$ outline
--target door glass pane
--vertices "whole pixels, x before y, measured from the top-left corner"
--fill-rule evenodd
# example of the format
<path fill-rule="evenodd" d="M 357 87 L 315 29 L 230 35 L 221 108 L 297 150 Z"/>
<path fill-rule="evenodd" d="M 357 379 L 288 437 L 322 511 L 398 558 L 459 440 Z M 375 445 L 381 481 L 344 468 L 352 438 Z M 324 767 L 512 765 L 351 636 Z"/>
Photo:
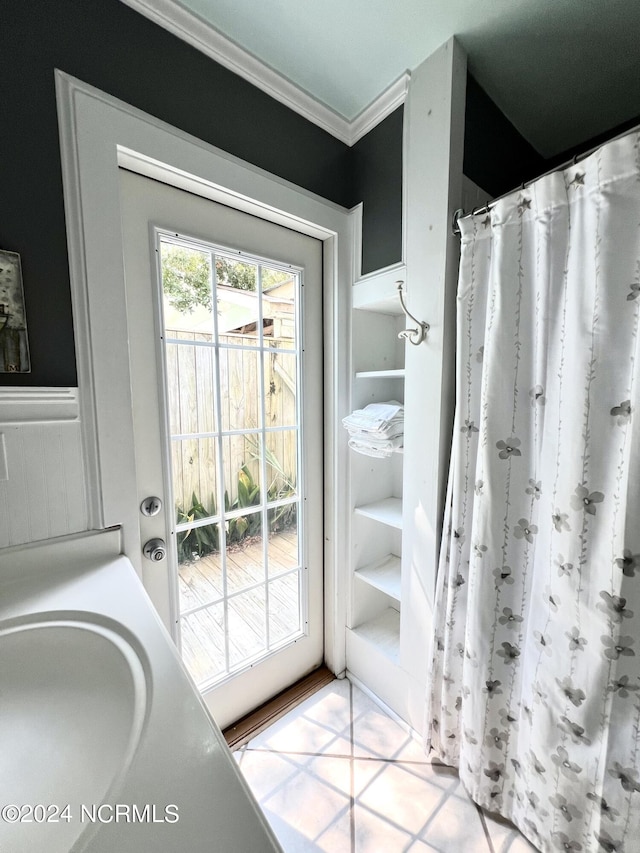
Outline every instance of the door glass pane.
<path fill-rule="evenodd" d="M 284 430 L 286 431 L 268 432 L 265 436 L 265 448 L 266 476 L 269 501 L 276 501 L 293 497 L 297 492 L 297 464 L 298 434 L 297 430 Z"/>
<path fill-rule="evenodd" d="M 217 327 L 220 344 L 227 344 L 233 346 L 257 346 L 259 341 L 260 311 L 257 287 L 258 267 L 254 264 L 237 261 L 221 255 L 215 255 L 216 275 L 216 293 Z"/>
<path fill-rule="evenodd" d="M 269 582 L 269 622 L 270 644 L 275 645 L 300 632 L 299 583 L 298 571 L 283 577 Z"/>
<path fill-rule="evenodd" d="M 213 332 L 211 256 L 209 252 L 176 244 L 163 240 L 160 244 L 164 320 L 167 336 L 189 340 L 211 337 Z"/>
<path fill-rule="evenodd" d="M 240 260 L 217 248 L 188 247 L 186 239 L 173 245 L 168 235 L 161 243 L 165 322 L 165 356 L 173 490 L 176 508 L 179 603 L 183 656 L 198 685 L 218 683 L 300 634 L 300 558 L 298 489 L 300 448 L 297 393 L 299 360 L 298 305 L 299 273 L 244 257 Z"/>
<path fill-rule="evenodd" d="M 225 649 L 224 608 L 223 604 L 217 604 L 186 616 L 180 620 L 181 628 L 182 654 L 185 663 L 191 675 L 196 683 L 201 684 L 220 677 L 226 672 Z"/>
<path fill-rule="evenodd" d="M 225 511 L 235 510 L 259 506 L 261 502 L 262 475 L 261 464 L 261 437 L 258 432 L 238 435 L 223 436 L 221 440 L 224 471 Z"/>
<path fill-rule="evenodd" d="M 218 503 L 219 490 L 217 456 L 217 440 L 212 438 L 204 439 L 178 439 L 171 442 L 174 498 L 178 515 L 177 523 L 202 518 L 216 516 L 219 510 Z"/>
<path fill-rule="evenodd" d="M 216 429 L 214 397 L 215 377 L 215 355 L 213 347 L 167 343 L 166 350 L 167 396 L 169 411 L 169 421 L 172 434 L 212 433 Z"/>
<path fill-rule="evenodd" d="M 198 419 L 199 409 L 197 401 L 198 397 L 196 390 L 196 348 L 191 345 L 167 344 L 165 352 L 168 412 L 170 427 L 172 434 L 192 434 L 198 432 Z"/>
<path fill-rule="evenodd" d="M 296 304 L 298 277 L 298 273 L 262 266 L 261 271 L 263 330 L 265 344 L 270 347 L 288 349 L 295 349 L 296 341 Z"/>
<path fill-rule="evenodd" d="M 268 544 L 268 573 L 270 577 L 296 568 L 300 565 L 299 554 L 297 524 L 297 503 L 291 503 L 269 510 L 269 526 L 270 532 Z"/>
<path fill-rule="evenodd" d="M 221 431 L 255 429 L 261 426 L 260 399 L 260 360 L 258 351 L 236 349 L 219 346 L 221 401 Z"/>
<path fill-rule="evenodd" d="M 295 426 L 297 422 L 297 355 L 278 352 L 270 352 L 265 355 L 265 426 L 272 427 Z"/>
<path fill-rule="evenodd" d="M 262 528 L 262 512 L 258 511 L 227 519 L 227 550 L 226 554 L 227 588 L 229 593 L 254 585 L 264 580 L 264 562 Z"/>
<path fill-rule="evenodd" d="M 211 603 L 223 598 L 224 594 L 222 561 L 220 553 L 220 527 L 218 523 L 197 527 L 179 525 L 176 535 L 178 554 L 178 561 L 180 612 L 183 613 L 201 605 Z"/>
<path fill-rule="evenodd" d="M 265 590 L 263 586 L 230 598 L 228 602 L 229 636 L 229 663 L 231 668 L 242 664 L 266 649 L 266 633 Z"/>
<path fill-rule="evenodd" d="M 196 413 L 196 432 L 201 433 L 209 433 L 216 431 L 216 413 L 215 400 L 213 391 L 215 387 L 215 352 L 212 346 L 194 346 L 194 385 L 195 399 L 193 403 Z"/>

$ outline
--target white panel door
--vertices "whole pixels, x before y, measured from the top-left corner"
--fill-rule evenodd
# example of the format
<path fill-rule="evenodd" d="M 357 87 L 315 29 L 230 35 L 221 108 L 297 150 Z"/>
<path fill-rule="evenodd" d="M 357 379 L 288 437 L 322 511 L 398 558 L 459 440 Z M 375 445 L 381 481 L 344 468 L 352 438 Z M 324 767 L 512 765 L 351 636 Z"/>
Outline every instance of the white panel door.
<path fill-rule="evenodd" d="M 228 725 L 301 677 L 322 662 L 323 541 L 322 522 L 322 247 L 319 241 L 266 221 L 121 169 L 120 184 L 135 435 L 136 474 L 139 501 L 151 495 L 161 497 L 162 511 L 153 517 L 140 516 L 142 542 L 158 537 L 167 543 L 167 556 L 160 561 L 144 560 L 143 581 L 160 615 L 174 637 L 191 674 L 221 726 Z"/>

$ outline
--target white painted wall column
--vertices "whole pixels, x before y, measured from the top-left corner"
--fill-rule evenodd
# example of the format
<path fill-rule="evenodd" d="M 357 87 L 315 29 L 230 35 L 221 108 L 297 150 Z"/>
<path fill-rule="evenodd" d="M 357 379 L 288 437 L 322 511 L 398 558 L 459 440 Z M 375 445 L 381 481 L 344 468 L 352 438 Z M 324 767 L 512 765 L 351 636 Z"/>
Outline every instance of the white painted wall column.
<path fill-rule="evenodd" d="M 458 241 L 451 233 L 452 212 L 461 206 L 466 78 L 466 55 L 453 37 L 412 73 L 405 109 L 404 152 L 405 159 L 406 287 L 408 307 L 417 318 L 430 324 L 428 340 L 419 346 L 407 345 L 405 363 L 405 459 L 403 493 L 402 599 L 401 624 L 401 665 L 409 677 L 409 722 L 417 731 L 423 729 L 424 695 L 431 638 L 433 604 L 443 504 L 447 477 L 455 388 L 455 293 L 459 253 Z"/>

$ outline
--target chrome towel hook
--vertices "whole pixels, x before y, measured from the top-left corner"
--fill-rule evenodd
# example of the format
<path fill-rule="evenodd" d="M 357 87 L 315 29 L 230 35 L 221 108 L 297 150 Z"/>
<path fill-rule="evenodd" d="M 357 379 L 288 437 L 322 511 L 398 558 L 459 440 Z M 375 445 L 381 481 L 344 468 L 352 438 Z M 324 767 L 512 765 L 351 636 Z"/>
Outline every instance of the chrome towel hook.
<path fill-rule="evenodd" d="M 398 333 L 398 338 L 405 339 L 414 345 L 420 345 L 426 338 L 430 327 L 428 323 L 419 321 L 409 311 L 405 303 L 403 291 L 404 281 L 397 281 L 396 284 L 402 308 L 405 313 L 413 322 L 417 324 L 418 328 L 407 328 Z"/>

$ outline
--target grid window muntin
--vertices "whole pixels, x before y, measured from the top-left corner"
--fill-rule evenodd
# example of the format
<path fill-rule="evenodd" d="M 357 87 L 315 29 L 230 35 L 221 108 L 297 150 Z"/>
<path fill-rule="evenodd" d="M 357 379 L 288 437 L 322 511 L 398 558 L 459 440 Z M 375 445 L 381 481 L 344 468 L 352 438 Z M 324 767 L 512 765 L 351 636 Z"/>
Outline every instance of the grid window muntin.
<path fill-rule="evenodd" d="M 247 513 L 247 508 L 226 509 L 224 498 L 227 482 L 223 465 L 218 472 L 217 511 L 196 520 L 175 524 L 176 535 L 198 527 L 217 524 L 220 538 L 219 552 L 222 563 L 223 595 L 181 611 L 179 621 L 202 610 L 223 605 L 225 630 L 225 671 L 207 682 L 217 684 L 254 663 L 255 655 L 231 665 L 229 650 L 229 605 L 235 598 L 258 588 L 264 588 L 264 652 L 257 655 L 258 659 L 289 644 L 305 633 L 306 591 L 306 573 L 303 569 L 302 550 L 304 520 L 302 514 L 302 426 L 301 422 L 302 400 L 301 361 L 303 350 L 301 338 L 301 305 L 302 269 L 168 233 L 158 232 L 159 254 L 165 245 L 173 245 L 210 254 L 211 340 L 191 339 L 172 335 L 165 329 L 163 339 L 165 354 L 170 346 L 182 348 L 202 348 L 214 352 L 214 429 L 170 432 L 170 443 L 208 439 L 217 441 L 217 464 L 223 456 L 223 440 L 230 437 L 260 435 L 261 484 L 268 484 L 267 463 L 265 451 L 267 435 L 282 433 L 296 433 L 295 468 L 295 495 L 274 500 L 265 499 L 267 489 L 263 487 L 260 494 L 260 502 Z M 256 299 L 258 307 L 255 342 L 234 342 L 232 334 L 224 344 L 219 339 L 218 330 L 216 257 L 253 265 L 256 269 Z M 242 428 L 222 429 L 220 373 L 220 355 L 225 351 L 255 353 L 258 362 L 259 414 L 258 423 Z M 252 512 L 262 515 L 264 580 L 238 590 L 230 590 L 227 578 L 226 528 L 231 521 Z M 294 283 L 294 348 L 275 346 L 264 334 L 264 294 L 262 288 L 262 268 L 290 274 Z M 265 423 L 265 359 L 280 354 L 289 361 L 295 356 L 295 423 L 269 427 Z M 269 570 L 269 512 L 293 506 L 297 508 L 297 566 L 276 573 Z M 270 588 L 274 582 L 297 575 L 298 592 L 298 625 L 290 636 L 272 643 L 270 639 Z"/>

